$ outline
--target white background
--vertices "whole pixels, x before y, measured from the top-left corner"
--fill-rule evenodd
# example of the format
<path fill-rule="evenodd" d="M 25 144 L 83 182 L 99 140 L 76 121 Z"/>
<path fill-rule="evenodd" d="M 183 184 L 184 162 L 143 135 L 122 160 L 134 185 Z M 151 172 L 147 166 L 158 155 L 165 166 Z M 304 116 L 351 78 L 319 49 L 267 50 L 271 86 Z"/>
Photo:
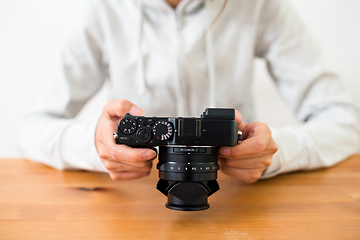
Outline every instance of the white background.
<path fill-rule="evenodd" d="M 17 130 L 25 115 L 35 103 L 43 84 L 50 76 L 55 65 L 59 47 L 85 0 L 0 0 L 0 158 L 16 157 L 20 156 L 15 143 L 17 136 L 22 134 Z M 360 107 L 360 54 L 360 0 L 290 0 L 310 31 L 319 42 L 328 61 L 328 65 L 338 73 L 345 83 L 355 100 L 356 104 Z M 263 62 L 257 60 L 256 64 L 254 94 L 258 116 L 258 120 L 273 126 L 282 126 L 288 124 L 297 124 L 284 102 L 278 97 L 266 71 Z M 106 85 L 86 107 L 79 117 L 83 118 L 89 116 L 96 112 L 101 111 L 103 105 L 106 101 Z"/>

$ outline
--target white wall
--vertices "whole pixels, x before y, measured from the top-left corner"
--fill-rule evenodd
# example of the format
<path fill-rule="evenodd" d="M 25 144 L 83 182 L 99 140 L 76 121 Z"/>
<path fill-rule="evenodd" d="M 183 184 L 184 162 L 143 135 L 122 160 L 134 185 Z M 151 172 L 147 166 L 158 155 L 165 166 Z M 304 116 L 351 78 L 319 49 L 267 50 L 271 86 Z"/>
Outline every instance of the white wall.
<path fill-rule="evenodd" d="M 0 151 L 0 158 L 19 156 L 15 143 L 16 135 L 21 134 L 17 130 L 22 118 L 34 104 L 44 82 L 51 74 L 61 41 L 85 0 L 0 0 Z M 322 47 L 328 60 L 328 64 L 342 77 L 360 108 L 360 96 L 357 92 L 360 88 L 360 0 L 291 0 L 299 14 Z M 285 105 L 277 95 L 261 61 L 256 61 L 255 85 L 254 92 L 259 120 L 274 126 L 297 123 Z M 98 95 L 87 107 L 81 115 L 82 118 L 90 115 L 95 111 L 101 111 L 101 107 L 105 103 L 106 87 Z"/>

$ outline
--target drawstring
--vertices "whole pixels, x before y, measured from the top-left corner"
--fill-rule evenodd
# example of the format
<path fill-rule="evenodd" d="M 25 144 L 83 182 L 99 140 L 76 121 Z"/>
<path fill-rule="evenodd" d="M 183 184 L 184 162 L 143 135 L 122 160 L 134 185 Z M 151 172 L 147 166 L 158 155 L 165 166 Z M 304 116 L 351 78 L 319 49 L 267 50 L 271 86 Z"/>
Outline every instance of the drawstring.
<path fill-rule="evenodd" d="M 189 116 L 189 109 L 187 105 L 186 92 L 186 88 L 185 83 L 182 76 L 183 71 L 182 67 L 182 57 L 184 56 L 182 53 L 183 47 L 179 45 L 182 43 L 178 40 L 180 39 L 179 35 L 179 31 L 177 30 L 176 46 L 177 46 L 176 50 L 177 62 L 179 69 L 177 73 L 176 79 L 178 87 L 177 91 L 176 91 L 178 95 L 177 98 L 177 115 L 180 116 Z M 182 9 L 184 9 L 189 3 L 193 1 L 194 0 L 190 0 L 184 5 Z M 177 22 L 177 28 L 181 27 L 182 22 Z M 181 15 L 181 12 L 177 13 L 178 9 L 176 9 L 175 12 L 176 17 L 178 16 L 176 15 Z"/>
<path fill-rule="evenodd" d="M 212 5 L 216 1 L 212 0 L 205 0 L 205 16 L 207 25 L 207 29 L 205 33 L 205 43 L 207 62 L 208 66 L 209 88 L 209 107 L 216 107 L 216 72 L 214 62 L 213 44 L 212 33 L 211 29 L 216 22 L 219 18 L 224 10 L 229 0 L 224 0 L 221 8 L 211 22 L 210 19 L 212 19 Z M 136 100 L 136 103 L 139 105 L 145 93 L 147 88 L 146 83 L 146 77 L 144 60 L 143 51 L 143 26 L 144 16 L 143 9 L 142 0 L 138 0 L 139 20 L 138 37 L 138 41 L 137 41 L 139 49 L 138 53 L 139 71 L 138 86 L 139 88 Z M 186 111 L 184 95 L 184 88 L 182 80 L 180 76 L 180 70 L 177 78 L 179 87 L 181 87 L 182 93 L 178 90 L 181 96 L 178 100 L 178 111 L 180 115 L 184 115 Z M 178 46 L 178 52 L 180 50 Z"/>
<path fill-rule="evenodd" d="M 139 50 L 138 51 L 138 60 L 140 67 L 139 65 L 138 89 L 138 93 L 136 99 L 136 104 L 140 104 L 143 97 L 146 91 L 146 83 L 145 68 L 143 52 L 142 44 L 143 42 L 143 17 L 144 19 L 143 12 L 143 8 L 141 0 L 138 0 L 139 20 L 139 26 L 138 31 L 139 29 L 138 36 L 138 42 L 137 40 Z"/>
<path fill-rule="evenodd" d="M 207 29 L 205 33 L 205 43 L 207 62 L 208 66 L 209 88 L 209 107 L 213 107 L 212 108 L 216 107 L 216 72 L 214 63 L 213 46 L 212 32 L 211 29 L 212 27 L 216 22 L 217 21 L 224 10 L 227 4 L 228 0 L 225 0 L 221 8 L 213 20 L 213 21 L 209 22 L 212 17 L 212 12 L 211 12 L 213 0 L 207 0 L 205 3 L 205 12 L 207 27 Z"/>
<path fill-rule="evenodd" d="M 206 1 L 205 5 L 207 24 L 207 29 L 205 35 L 205 41 L 206 53 L 208 69 L 208 73 L 209 89 L 208 88 L 209 94 L 209 105 L 208 107 L 212 108 L 216 107 L 216 99 L 215 87 L 216 83 L 215 74 L 215 70 L 213 58 L 213 51 L 212 44 L 213 46 L 212 35 L 211 26 L 209 21 L 211 13 L 210 8 L 210 2 Z"/>

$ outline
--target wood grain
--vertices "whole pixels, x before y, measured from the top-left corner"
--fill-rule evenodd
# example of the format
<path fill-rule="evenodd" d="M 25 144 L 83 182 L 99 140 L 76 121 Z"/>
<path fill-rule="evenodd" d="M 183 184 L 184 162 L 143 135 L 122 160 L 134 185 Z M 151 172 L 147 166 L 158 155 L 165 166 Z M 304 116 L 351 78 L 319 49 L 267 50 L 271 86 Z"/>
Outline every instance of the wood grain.
<path fill-rule="evenodd" d="M 128 181 L 112 181 L 107 174 L 90 172 L 60 171 L 23 159 L 0 159 L 0 239 L 360 239 L 360 154 L 348 159 L 332 168 L 308 172 L 300 172 L 278 176 L 272 179 L 259 181 L 253 184 L 245 184 L 240 181 L 219 173 L 220 191 L 209 198 L 211 209 L 198 212 L 181 212 L 164 208 L 166 198 L 154 188 L 157 181 L 157 170 L 153 169 L 152 174 L 146 178 Z"/>

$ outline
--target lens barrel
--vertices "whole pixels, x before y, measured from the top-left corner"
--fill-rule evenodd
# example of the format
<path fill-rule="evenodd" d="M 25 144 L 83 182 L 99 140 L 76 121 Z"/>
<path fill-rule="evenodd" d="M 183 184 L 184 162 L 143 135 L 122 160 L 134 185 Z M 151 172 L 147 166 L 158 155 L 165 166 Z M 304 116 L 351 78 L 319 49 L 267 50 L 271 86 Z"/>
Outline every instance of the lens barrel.
<path fill-rule="evenodd" d="M 160 180 L 157 185 L 158 190 L 168 197 L 167 208 L 175 210 L 188 211 L 206 210 L 209 206 L 207 199 L 210 195 L 219 190 L 219 186 L 216 180 L 217 178 L 217 171 L 219 170 L 218 159 L 218 147 L 186 146 L 159 146 L 159 162 L 157 165 Z"/>

